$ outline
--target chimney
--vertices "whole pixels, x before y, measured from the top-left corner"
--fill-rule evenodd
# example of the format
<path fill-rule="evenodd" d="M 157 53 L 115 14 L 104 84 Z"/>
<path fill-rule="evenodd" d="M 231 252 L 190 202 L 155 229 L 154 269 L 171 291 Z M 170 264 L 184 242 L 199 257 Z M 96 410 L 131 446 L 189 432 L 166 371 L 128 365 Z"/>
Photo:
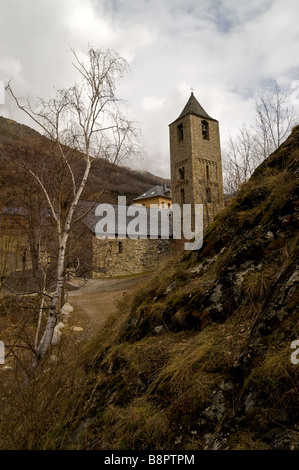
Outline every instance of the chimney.
<path fill-rule="evenodd" d="M 165 194 L 166 190 L 166 184 L 167 183 L 163 182 L 163 191 Z"/>

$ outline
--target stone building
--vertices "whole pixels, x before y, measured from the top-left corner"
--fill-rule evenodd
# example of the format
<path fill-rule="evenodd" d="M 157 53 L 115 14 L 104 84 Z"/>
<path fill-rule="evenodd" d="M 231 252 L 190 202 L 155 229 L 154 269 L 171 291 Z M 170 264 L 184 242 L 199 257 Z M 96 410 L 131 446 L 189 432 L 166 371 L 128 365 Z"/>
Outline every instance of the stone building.
<path fill-rule="evenodd" d="M 211 222 L 216 214 L 222 209 L 224 204 L 223 191 L 222 169 L 218 121 L 209 116 L 199 103 L 192 92 L 190 97 L 185 107 L 177 119 L 169 125 L 172 192 L 172 202 L 180 204 L 203 204 L 204 220 L 205 227 Z"/>
<path fill-rule="evenodd" d="M 169 237 L 165 238 L 162 233 L 163 227 L 167 224 L 166 219 L 161 219 L 171 213 L 171 204 L 203 204 L 204 222 L 205 229 L 224 204 L 223 193 L 222 170 L 218 121 L 209 116 L 196 99 L 193 92 L 179 117 L 169 126 L 170 144 L 171 180 L 172 190 L 165 185 L 153 187 L 135 199 L 133 207 L 148 211 L 147 223 L 139 237 L 124 236 L 118 220 L 113 234 L 106 233 L 104 238 L 99 237 L 96 228 L 99 217 L 95 216 L 94 208 L 84 217 L 83 222 L 89 233 L 83 238 L 87 241 L 84 264 L 91 267 L 92 277 L 101 277 L 118 276 L 153 271 L 159 268 L 165 260 L 174 253 L 183 249 L 183 240 L 174 240 L 170 229 Z M 156 238 L 150 237 L 149 223 L 149 204 L 156 204 L 157 209 L 161 214 Z M 84 213 L 88 207 L 88 202 L 79 204 Z M 114 206 L 115 217 L 118 219 L 119 206 Z M 132 221 L 130 217 L 126 221 L 126 231 Z"/>
<path fill-rule="evenodd" d="M 135 205 L 142 205 L 146 207 L 154 206 L 158 208 L 164 209 L 168 209 L 172 207 L 171 189 L 166 186 L 166 183 L 163 183 L 163 185 L 157 185 L 151 188 L 141 195 L 135 198 L 133 201 Z"/>
<path fill-rule="evenodd" d="M 176 251 L 181 251 L 182 247 L 181 240 L 172 240 L 172 223 L 169 215 L 170 211 L 165 209 L 151 209 L 141 206 L 127 206 L 109 205 L 113 214 L 109 216 L 104 209 L 101 216 L 95 214 L 95 206 L 93 202 L 81 201 L 77 209 L 77 215 L 86 214 L 83 218 L 81 226 L 77 228 L 76 240 L 81 240 L 77 245 L 73 242 L 73 246 L 80 261 L 80 265 L 89 268 L 85 271 L 93 278 L 111 277 L 143 273 L 157 270 Z M 142 221 L 138 216 L 140 210 L 145 216 Z"/>

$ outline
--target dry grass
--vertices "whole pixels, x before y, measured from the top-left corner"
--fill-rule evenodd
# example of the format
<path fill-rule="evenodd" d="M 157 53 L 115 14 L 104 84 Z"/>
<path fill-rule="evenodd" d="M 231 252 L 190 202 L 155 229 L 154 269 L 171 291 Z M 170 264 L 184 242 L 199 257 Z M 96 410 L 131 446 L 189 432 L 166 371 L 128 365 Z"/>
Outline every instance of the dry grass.
<path fill-rule="evenodd" d="M 270 347 L 265 356 L 263 361 L 252 370 L 250 376 L 248 377 L 246 386 L 253 389 L 258 388 L 262 383 L 264 386 L 264 391 L 269 393 L 269 399 L 279 393 L 280 388 L 283 381 L 293 380 L 292 378 L 294 371 L 294 367 L 290 359 L 291 353 L 290 344 L 286 344 L 281 348 L 274 345 Z M 299 391 L 298 385 L 294 381 L 293 385 L 297 395 Z"/>
<path fill-rule="evenodd" d="M 230 449 L 238 451 L 247 450 L 270 450 L 270 446 L 263 442 L 255 435 L 254 431 L 247 431 L 241 430 L 234 433 L 230 436 L 228 441 L 228 445 Z"/>
<path fill-rule="evenodd" d="M 5 343 L 6 353 L 5 365 L 0 366 L 0 398 L 1 404 L 0 427 L 0 449 L 21 450 L 52 448 L 60 447 L 64 442 L 64 433 L 60 434 L 58 443 L 52 432 L 58 422 L 63 429 L 65 421 L 75 425 L 77 408 L 87 387 L 86 376 L 81 366 L 83 353 L 84 333 L 77 333 L 72 330 L 78 319 L 74 316 L 67 321 L 60 344 L 52 347 L 33 376 L 30 370 L 32 359 L 33 346 L 37 322 L 37 314 L 39 302 L 33 297 L 24 297 L 15 300 L 15 307 L 12 298 L 10 304 L 11 309 L 5 317 L 0 318 L 2 337 Z"/>
<path fill-rule="evenodd" d="M 273 266 L 261 270 L 257 269 L 253 271 L 249 271 L 245 276 L 243 281 L 242 288 L 246 297 L 250 301 L 258 301 L 263 299 L 268 292 L 275 278 L 276 270 Z"/>
<path fill-rule="evenodd" d="M 15 363 L 12 370 L 0 370 L 1 376 L 0 395 L 2 404 L 0 422 L 0 435 L 1 449 L 16 450 L 28 450 L 60 447 L 63 443 L 63 438 L 60 434 L 59 443 L 50 437 L 52 433 L 48 433 L 49 429 L 54 429 L 57 422 L 63 423 L 65 420 L 74 424 L 78 404 L 81 400 L 86 384 L 84 375 L 74 359 L 70 361 L 56 350 L 55 356 L 50 357 L 44 362 L 37 375 L 24 381 L 24 369 Z M 78 353 L 79 344 L 75 344 L 68 351 L 69 357 L 75 358 Z"/>
<path fill-rule="evenodd" d="M 102 439 L 100 445 L 105 445 L 105 449 L 111 449 L 116 448 L 121 450 L 130 449 L 160 449 L 165 448 L 170 441 L 171 437 L 169 430 L 169 422 L 165 413 L 159 410 L 152 404 L 143 397 L 133 401 L 131 404 L 125 407 L 116 407 L 112 405 L 108 406 L 102 417 L 103 427 Z M 93 448 L 101 448 L 97 446 Z"/>
<path fill-rule="evenodd" d="M 55 364 L 47 360 L 38 377 L 22 390 L 22 375 L 17 375 L 17 368 L 6 381 L 2 394 L 5 405 L 0 421 L 0 432 L 4 448 L 141 449 L 181 449 L 204 448 L 206 432 L 216 436 L 218 430 L 229 428 L 230 433 L 227 443 L 230 449 L 254 450 L 270 448 L 262 439 L 272 425 L 280 411 L 291 414 L 295 412 L 298 395 L 298 371 L 290 361 L 290 344 L 299 334 L 295 316 L 297 297 L 292 293 L 284 306 L 286 315 L 270 334 L 257 336 L 255 330 L 257 320 L 267 318 L 268 312 L 264 304 L 280 272 L 288 269 L 297 257 L 298 235 L 292 235 L 282 243 L 275 237 L 272 241 L 265 238 L 270 222 L 279 220 L 281 207 L 289 209 L 288 202 L 296 184 L 295 179 L 283 169 L 265 167 L 263 174 L 244 185 L 240 193 L 208 229 L 204 255 L 186 254 L 139 286 L 139 291 L 118 301 L 118 309 L 85 347 L 72 342 L 72 336 L 67 337 Z M 210 313 L 202 306 L 204 294 L 207 299 L 219 276 L 225 277 L 227 266 L 234 266 L 231 279 L 238 271 L 248 248 L 254 251 L 256 245 L 250 246 L 252 240 L 261 246 L 261 259 L 249 258 L 250 266 L 236 295 L 233 287 L 228 283 L 223 304 L 229 311 L 230 303 L 224 305 L 229 296 L 237 296 L 236 303 L 221 324 L 207 321 L 200 332 L 188 324 L 189 316 Z M 199 422 L 223 383 L 232 385 L 223 402 L 224 413 L 218 421 L 206 422 L 201 429 Z M 222 243 L 226 247 L 203 273 L 197 275 L 189 270 L 191 266 L 213 257 Z M 258 397 L 252 414 L 246 415 L 246 399 L 252 391 Z M 159 335 L 155 333 L 154 327 L 161 324 L 165 327 Z M 183 436 L 182 444 L 176 444 L 177 435 Z M 277 319 L 281 318 L 281 311 L 276 311 Z M 171 289 L 166 289 L 175 282 Z"/>

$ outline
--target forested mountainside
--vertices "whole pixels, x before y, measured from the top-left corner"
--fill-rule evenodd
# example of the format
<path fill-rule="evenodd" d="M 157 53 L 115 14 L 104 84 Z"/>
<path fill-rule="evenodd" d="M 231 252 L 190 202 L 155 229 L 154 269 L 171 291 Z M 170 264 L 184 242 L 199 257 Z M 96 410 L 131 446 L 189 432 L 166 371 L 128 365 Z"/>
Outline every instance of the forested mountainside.
<path fill-rule="evenodd" d="M 5 165 L 2 164 L 0 175 L 0 194 L 2 205 L 14 206 L 20 204 L 18 192 L 22 182 L 23 173 L 18 166 L 15 165 L 15 156 L 20 156 L 32 166 L 32 162 L 36 161 L 40 166 L 45 159 L 49 167 L 50 150 L 49 149 L 49 141 L 38 132 L 30 127 L 0 116 L 0 154 L 6 158 Z M 169 187 L 170 180 L 165 180 L 146 171 L 134 171 L 129 168 L 131 160 L 124 162 L 125 166 L 116 165 L 113 170 L 109 183 L 106 185 L 106 180 L 110 167 L 104 159 L 99 159 L 93 163 L 90 177 L 83 196 L 87 200 L 94 200 L 105 184 L 105 193 L 101 200 L 113 203 L 117 202 L 117 195 L 126 195 L 128 204 L 137 196 L 141 194 L 152 186 L 166 182 Z M 82 172 L 83 162 L 79 153 L 72 161 L 72 166 L 78 173 Z"/>

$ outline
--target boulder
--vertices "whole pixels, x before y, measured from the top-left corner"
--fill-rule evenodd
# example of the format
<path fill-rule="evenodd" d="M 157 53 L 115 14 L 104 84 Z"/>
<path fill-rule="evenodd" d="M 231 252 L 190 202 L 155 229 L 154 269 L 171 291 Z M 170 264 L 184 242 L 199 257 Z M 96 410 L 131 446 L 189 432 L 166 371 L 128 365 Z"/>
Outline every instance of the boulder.
<path fill-rule="evenodd" d="M 60 310 L 60 313 L 63 315 L 68 315 L 72 313 L 73 312 L 73 308 L 67 301 Z"/>
<path fill-rule="evenodd" d="M 60 340 L 60 337 L 62 333 L 60 330 L 65 327 L 64 323 L 60 322 L 55 326 L 51 343 L 52 343 L 52 345 L 58 344 Z"/>

